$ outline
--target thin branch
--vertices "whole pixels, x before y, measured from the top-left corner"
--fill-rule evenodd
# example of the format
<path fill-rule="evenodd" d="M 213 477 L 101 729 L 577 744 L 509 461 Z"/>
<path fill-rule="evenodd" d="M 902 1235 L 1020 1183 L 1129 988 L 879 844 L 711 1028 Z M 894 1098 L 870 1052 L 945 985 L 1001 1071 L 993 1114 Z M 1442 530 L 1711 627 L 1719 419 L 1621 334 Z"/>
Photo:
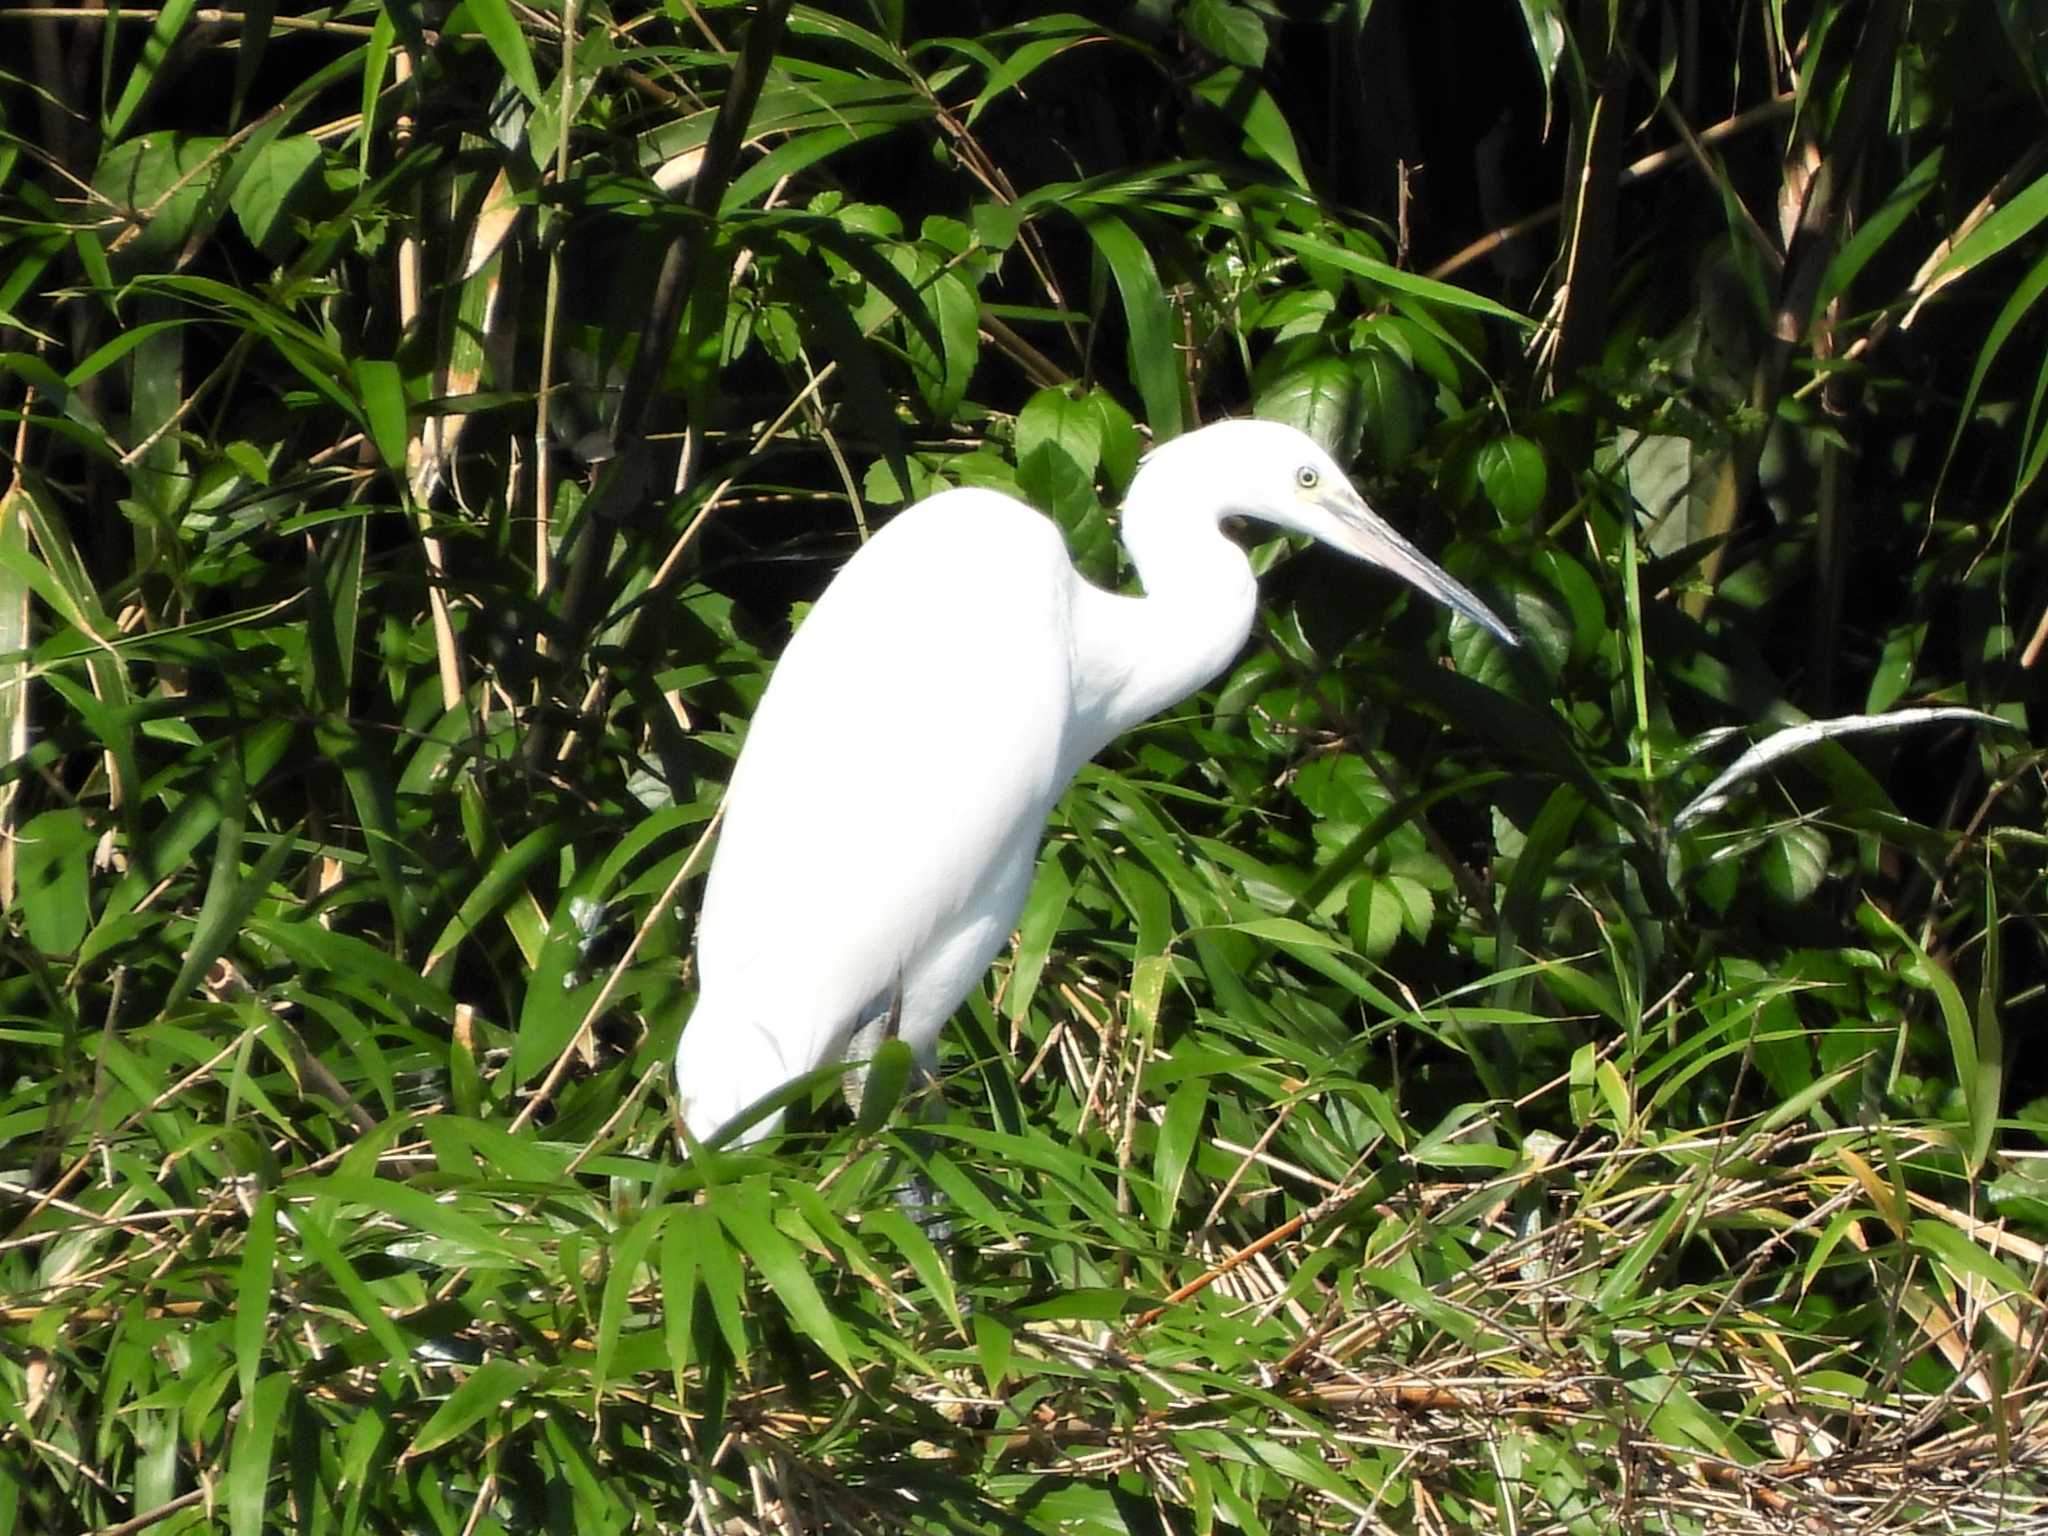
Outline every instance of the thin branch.
<path fill-rule="evenodd" d="M 1696 154 L 1698 149 L 1708 148 L 1759 125 L 1790 115 L 1796 104 L 1796 93 L 1788 92 L 1716 123 L 1692 136 L 1696 146 L 1680 143 L 1641 157 L 1623 169 L 1617 184 L 1624 189 L 1666 170 Z M 1502 247 L 1556 221 L 1564 210 L 1561 200 L 1481 237 L 1426 271 L 1430 278 L 1445 279 Z"/>

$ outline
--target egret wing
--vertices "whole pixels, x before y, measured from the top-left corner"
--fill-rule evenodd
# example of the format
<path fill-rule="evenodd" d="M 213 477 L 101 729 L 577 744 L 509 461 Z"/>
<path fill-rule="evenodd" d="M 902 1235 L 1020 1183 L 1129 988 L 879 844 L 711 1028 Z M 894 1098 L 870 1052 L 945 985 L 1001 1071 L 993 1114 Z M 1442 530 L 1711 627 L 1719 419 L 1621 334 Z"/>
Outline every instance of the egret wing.
<path fill-rule="evenodd" d="M 1061 746 L 1071 704 L 1071 613 L 1076 576 L 1056 528 L 1040 515 L 994 492 L 961 490 L 937 496 L 897 517 L 848 563 L 798 629 L 757 711 L 727 796 L 725 821 L 702 913 L 698 949 L 706 996 L 745 997 L 754 1028 L 772 1028 L 797 1071 L 824 1060 L 864 1013 L 886 997 L 924 949 L 989 900 L 1024 849 L 1034 848 L 1061 783 Z"/>

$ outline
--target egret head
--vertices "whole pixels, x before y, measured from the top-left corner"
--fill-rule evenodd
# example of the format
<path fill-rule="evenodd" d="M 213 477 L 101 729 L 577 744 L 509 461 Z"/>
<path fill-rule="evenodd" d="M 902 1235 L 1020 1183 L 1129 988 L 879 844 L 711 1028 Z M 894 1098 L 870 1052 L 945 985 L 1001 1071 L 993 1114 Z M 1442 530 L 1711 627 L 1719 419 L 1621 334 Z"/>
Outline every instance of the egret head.
<path fill-rule="evenodd" d="M 1286 424 L 1253 420 L 1217 422 L 1162 445 L 1146 456 L 1144 476 L 1164 478 L 1187 501 L 1214 502 L 1222 516 L 1245 516 L 1309 536 L 1344 553 L 1382 567 L 1513 647 L 1519 637 L 1475 595 L 1370 509 L 1338 464 L 1308 435 Z"/>

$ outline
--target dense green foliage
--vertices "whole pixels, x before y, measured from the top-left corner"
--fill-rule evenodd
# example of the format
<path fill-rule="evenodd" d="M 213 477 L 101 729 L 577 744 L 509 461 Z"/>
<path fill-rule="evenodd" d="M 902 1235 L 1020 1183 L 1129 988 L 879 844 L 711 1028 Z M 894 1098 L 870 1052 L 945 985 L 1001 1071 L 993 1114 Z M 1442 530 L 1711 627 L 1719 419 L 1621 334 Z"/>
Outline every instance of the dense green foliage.
<path fill-rule="evenodd" d="M 1146 0 L 1074 13 L 974 3 L 261 5 L 223 14 L 175 0 L 150 10 L 14 6 L 0 24 L 0 1529 L 256 1532 L 1738 1530 L 1804 1515 L 1870 1529 L 2017 1529 L 2042 1503 L 2043 1020 L 2048 398 L 2048 36 L 2027 0 L 1450 4 Z M 674 1144 L 668 1064 L 690 1007 L 689 920 L 720 790 L 787 624 L 876 520 L 942 484 L 1011 489 L 1058 517 L 1084 570 L 1120 580 L 1112 508 L 1147 440 L 1248 410 L 1296 421 L 1333 447 L 1380 506 L 1526 634 L 1512 653 L 1376 575 L 1270 541 L 1257 639 L 1217 689 L 1122 741 L 1061 804 L 1016 943 L 947 1039 L 945 1107 L 919 1126 L 808 1084 L 778 1143 L 691 1159 Z M 1932 705 L 1975 709 L 1806 744 L 1680 816 L 1747 745 L 1804 722 Z M 915 1166 L 939 1191 L 949 1243 L 891 1198 Z"/>

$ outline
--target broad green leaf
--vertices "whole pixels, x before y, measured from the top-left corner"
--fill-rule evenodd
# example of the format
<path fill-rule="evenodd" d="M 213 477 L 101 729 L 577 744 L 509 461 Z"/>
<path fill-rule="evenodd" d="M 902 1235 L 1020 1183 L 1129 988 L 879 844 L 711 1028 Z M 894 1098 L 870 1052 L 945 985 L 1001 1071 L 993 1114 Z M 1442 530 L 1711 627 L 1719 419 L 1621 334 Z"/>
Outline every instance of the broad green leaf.
<path fill-rule="evenodd" d="M 1830 856 L 1829 840 L 1820 828 L 1806 823 L 1793 823 L 1779 829 L 1766 847 L 1762 863 L 1763 876 L 1775 897 L 1790 905 L 1803 905 L 1816 894 L 1825 880 Z"/>
<path fill-rule="evenodd" d="M 153 131 L 117 144 L 101 162 L 94 176 L 94 187 L 134 220 L 134 237 L 123 244 L 116 259 L 116 270 L 126 273 L 145 263 L 171 263 L 194 237 L 211 188 L 211 178 L 225 171 L 221 138 Z M 175 10 L 190 12 L 193 0 L 179 0 L 179 4 L 160 13 L 158 25 Z M 139 66 L 129 79 L 130 90 L 146 82 L 147 70 Z"/>
<path fill-rule="evenodd" d="M 288 210 L 294 196 L 323 160 L 319 143 L 307 134 L 279 137 L 263 147 L 235 188 L 229 203 L 250 242 L 273 255 L 288 248 L 289 223 Z"/>
<path fill-rule="evenodd" d="M 1229 0 L 1192 0 L 1182 15 L 1183 23 L 1197 42 L 1226 62 L 1249 69 L 1257 69 L 1265 63 L 1267 41 L 1264 23 L 1254 10 Z"/>
<path fill-rule="evenodd" d="M 1422 403 L 1412 373 L 1388 348 L 1370 344 L 1354 354 L 1351 365 L 1358 379 L 1367 458 L 1385 473 L 1397 470 L 1410 457 L 1421 434 Z"/>
<path fill-rule="evenodd" d="M 1488 497 L 1505 522 L 1512 524 L 1528 522 L 1541 511 L 1547 492 L 1547 475 L 1542 451 L 1533 442 L 1517 434 L 1491 440 L 1481 447 L 1478 457 L 1478 474 Z"/>
<path fill-rule="evenodd" d="M 1341 465 L 1356 459 L 1366 424 L 1367 399 L 1360 374 L 1352 363 L 1322 344 L 1312 344 L 1276 353 L 1270 361 L 1278 366 L 1261 367 L 1255 403 L 1258 416 L 1292 425 L 1316 440 Z"/>
<path fill-rule="evenodd" d="M 1095 507 L 1095 478 L 1101 457 L 1102 424 L 1100 414 L 1086 401 L 1073 399 L 1063 389 L 1047 388 L 1034 395 L 1019 414 L 1016 435 L 1019 489 L 1030 502 L 1058 514 L 1063 522 L 1079 518 Z"/>
<path fill-rule="evenodd" d="M 1362 873 L 1353 883 L 1347 901 L 1348 926 L 1353 942 L 1368 959 L 1382 960 L 1392 951 L 1402 932 L 1405 908 L 1400 898 L 1389 882 Z"/>
<path fill-rule="evenodd" d="M 97 835 L 82 811 L 74 807 L 47 811 L 31 819 L 16 834 L 16 900 L 25 920 L 29 941 L 45 955 L 71 955 L 79 947 L 92 920 L 89 903 L 90 871 Z"/>

